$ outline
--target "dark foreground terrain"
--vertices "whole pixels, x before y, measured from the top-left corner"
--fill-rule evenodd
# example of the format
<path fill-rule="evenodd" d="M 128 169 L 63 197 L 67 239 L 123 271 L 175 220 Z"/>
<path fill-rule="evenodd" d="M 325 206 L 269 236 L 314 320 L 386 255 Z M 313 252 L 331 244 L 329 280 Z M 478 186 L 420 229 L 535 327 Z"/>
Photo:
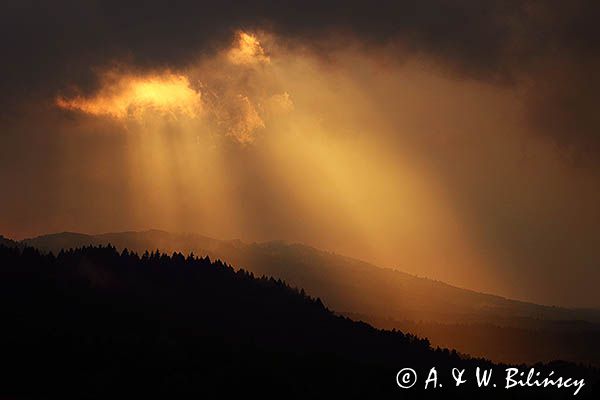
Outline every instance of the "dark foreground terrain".
<path fill-rule="evenodd" d="M 175 252 L 190 253 L 225 260 L 259 276 L 264 275 L 281 279 L 293 286 L 303 288 L 312 295 L 320 297 L 327 306 L 336 312 L 364 321 L 379 328 L 390 329 L 394 328 L 428 338 L 434 346 L 453 348 L 462 353 L 506 363 L 527 363 L 546 362 L 558 359 L 600 366 L 600 311 L 544 306 L 505 298 L 464 289 L 390 269 L 382 268 L 354 259 L 323 251 L 304 245 L 281 242 L 245 243 L 238 240 L 218 240 L 195 234 L 185 234 L 151 230 L 142 232 L 122 232 L 93 235 L 63 232 L 24 240 L 19 245 L 30 246 L 57 254 L 59 250 L 94 245 L 113 245 L 120 251 L 126 248 L 142 253 L 147 249 L 158 249 L 169 254 Z"/>
<path fill-rule="evenodd" d="M 102 398 L 156 396 L 175 398 L 194 396 L 205 398 L 255 397 L 302 398 L 446 398 L 453 393 L 465 398 L 573 398 L 574 388 L 505 389 L 502 377 L 506 365 L 493 364 L 487 360 L 462 358 L 455 352 L 431 348 L 428 341 L 396 331 L 386 331 L 333 314 L 321 302 L 279 280 L 255 277 L 250 273 L 208 259 L 176 254 L 169 256 L 157 252 L 141 256 L 111 247 L 90 247 L 53 254 L 42 254 L 32 248 L 0 246 L 0 309 L 3 322 L 0 337 L 3 371 L 0 375 L 0 396 L 11 398 Z M 598 398 L 598 370 L 567 363 L 557 363 L 535 366 L 546 377 L 551 370 L 557 376 L 584 378 L 586 383 L 576 398 Z M 412 389 L 400 389 L 396 383 L 396 372 L 405 367 L 413 367 L 420 374 L 417 383 Z M 476 368 L 495 368 L 497 387 L 477 388 L 473 376 Z M 426 371 L 436 366 L 442 388 L 423 390 Z M 453 368 L 465 368 L 468 381 L 455 390 L 450 372 Z"/>

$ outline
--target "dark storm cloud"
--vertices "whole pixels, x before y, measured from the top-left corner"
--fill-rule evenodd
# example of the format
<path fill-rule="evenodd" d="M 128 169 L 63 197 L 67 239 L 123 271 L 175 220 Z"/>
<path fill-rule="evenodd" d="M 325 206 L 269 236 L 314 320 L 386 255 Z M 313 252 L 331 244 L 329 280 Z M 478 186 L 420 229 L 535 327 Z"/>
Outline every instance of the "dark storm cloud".
<path fill-rule="evenodd" d="M 237 29 L 263 28 L 322 50 L 328 33 L 363 40 L 365 44 L 400 43 L 398 52 L 419 54 L 434 58 L 445 70 L 462 78 L 480 79 L 501 84 L 524 82 L 531 121 L 535 127 L 556 139 L 557 143 L 580 149 L 600 150 L 600 123 L 594 110 L 600 86 L 596 72 L 599 61 L 598 31 L 599 3 L 592 1 L 516 1 L 435 0 L 401 1 L 379 2 L 353 1 L 303 1 L 291 2 L 269 1 L 170 1 L 90 1 L 86 2 L 70 1 L 39 2 L 9 1 L 2 6 L 0 30 L 3 40 L 2 49 L 0 100 L 4 116 L 20 105 L 36 99 L 50 99 L 59 91 L 74 85 L 84 90 L 92 90 L 95 84 L 93 67 L 124 60 L 140 68 L 184 66 L 203 53 L 210 52 L 230 42 L 232 32 Z"/>

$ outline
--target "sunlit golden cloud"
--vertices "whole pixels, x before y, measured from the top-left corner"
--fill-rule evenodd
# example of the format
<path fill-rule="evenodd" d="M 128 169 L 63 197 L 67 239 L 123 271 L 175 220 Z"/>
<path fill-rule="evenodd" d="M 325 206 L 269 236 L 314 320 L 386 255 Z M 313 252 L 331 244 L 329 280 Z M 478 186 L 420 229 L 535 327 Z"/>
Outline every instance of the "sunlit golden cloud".
<path fill-rule="evenodd" d="M 125 119 L 129 118 L 140 120 L 146 113 L 150 113 L 174 117 L 183 116 L 194 118 L 198 116 L 202 109 L 201 96 L 200 92 L 193 89 L 187 77 L 167 72 L 160 74 L 153 74 L 141 76 L 112 72 L 105 74 L 104 83 L 100 91 L 91 97 L 77 96 L 69 98 L 59 96 L 56 100 L 56 104 L 63 109 L 74 110 L 97 116 L 106 116 L 118 119 Z"/>
<path fill-rule="evenodd" d="M 221 107 L 214 110 L 217 118 L 217 123 L 225 127 L 225 134 L 233 138 L 242 144 L 248 144 L 254 142 L 257 129 L 265 127 L 265 124 L 254 105 L 247 96 L 239 94 L 230 98 L 223 102 Z"/>
<path fill-rule="evenodd" d="M 238 65 L 269 64 L 271 59 L 265 54 L 265 52 L 256 36 L 241 31 L 238 35 L 237 45 L 229 50 L 228 54 L 228 58 L 231 63 Z"/>
<path fill-rule="evenodd" d="M 228 137 L 239 144 L 246 145 L 253 143 L 256 139 L 258 132 L 266 126 L 265 118 L 290 113 L 294 107 L 290 94 L 286 92 L 266 92 L 262 89 L 258 91 L 248 82 L 259 78 L 256 74 L 266 73 L 250 67 L 257 64 L 269 66 L 270 60 L 256 36 L 240 32 L 235 43 L 208 63 L 175 73 L 170 71 L 135 74 L 118 70 L 110 70 L 101 75 L 100 89 L 94 94 L 88 96 L 56 97 L 56 105 L 63 109 L 82 112 L 94 116 L 104 116 L 120 120 L 131 120 L 140 121 L 157 116 L 178 118 L 183 117 L 201 120 L 213 133 Z M 193 88 L 192 82 L 198 83 Z"/>

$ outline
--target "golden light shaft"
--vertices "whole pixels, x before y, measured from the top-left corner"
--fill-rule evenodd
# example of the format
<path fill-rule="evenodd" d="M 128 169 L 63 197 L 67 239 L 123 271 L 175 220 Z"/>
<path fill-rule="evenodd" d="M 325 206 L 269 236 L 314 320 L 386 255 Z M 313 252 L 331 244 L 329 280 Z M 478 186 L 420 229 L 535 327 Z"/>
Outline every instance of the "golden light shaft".
<path fill-rule="evenodd" d="M 527 299 L 527 281 L 514 279 L 519 268 L 501 268 L 506 265 L 523 266 L 527 260 L 500 246 L 500 234 L 506 235 L 517 221 L 475 206 L 500 204 L 511 213 L 535 220 L 538 214 L 548 220 L 555 210 L 566 206 L 565 193 L 586 193 L 586 179 L 576 180 L 549 148 L 532 140 L 520 121 L 517 102 L 510 90 L 468 81 L 453 80 L 436 70 L 435 63 L 413 62 L 396 63 L 353 47 L 331 55 L 332 63 L 302 48 L 280 47 L 270 38 L 268 59 L 257 37 L 239 35 L 232 48 L 204 57 L 178 72 L 154 71 L 144 74 L 109 72 L 95 95 L 58 99 L 57 105 L 87 114 L 80 126 L 68 125 L 69 141 L 101 140 L 79 137 L 116 128 L 104 119 L 141 121 L 115 130 L 126 130 L 127 147 L 120 149 L 128 163 L 126 169 L 109 164 L 106 154 L 73 152 L 65 163 L 65 174 L 77 173 L 84 180 L 105 172 L 111 179 L 93 184 L 114 195 L 102 211 L 88 216 L 86 231 L 158 228 L 173 231 L 191 231 L 224 238 L 238 237 L 250 241 L 281 239 L 298 241 L 464 287 Z M 536 158 L 529 161 L 529 174 L 521 174 L 519 156 L 524 143 L 536 150 Z M 68 201 L 79 192 L 68 187 L 73 180 L 68 174 L 61 181 L 67 188 L 58 205 Z M 581 209 L 597 211 L 594 196 L 580 196 Z M 110 186 L 112 178 L 127 175 L 127 191 Z M 114 227 L 109 210 L 130 207 Z M 531 236 L 543 244 L 543 232 L 533 232 Z M 540 194 L 554 202 L 538 203 Z M 533 220 L 529 229 L 545 226 Z M 59 229 L 80 230 L 76 225 Z M 548 257 L 539 263 L 557 262 Z"/>

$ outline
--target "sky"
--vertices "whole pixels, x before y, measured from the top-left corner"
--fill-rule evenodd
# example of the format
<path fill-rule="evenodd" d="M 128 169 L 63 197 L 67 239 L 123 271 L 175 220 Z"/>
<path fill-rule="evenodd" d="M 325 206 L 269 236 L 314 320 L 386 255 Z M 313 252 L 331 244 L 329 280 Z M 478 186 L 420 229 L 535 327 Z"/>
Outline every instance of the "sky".
<path fill-rule="evenodd" d="M 467 288 L 545 304 L 600 308 L 600 250 L 600 119 L 597 110 L 599 53 L 597 20 L 600 8 L 595 1 L 421 1 L 381 2 L 229 2 L 84 2 L 59 1 L 46 4 L 12 0 L 1 5 L 0 124 L 0 234 L 17 239 L 61 231 L 93 233 L 154 228 L 250 241 L 281 240 L 300 242 Z"/>

